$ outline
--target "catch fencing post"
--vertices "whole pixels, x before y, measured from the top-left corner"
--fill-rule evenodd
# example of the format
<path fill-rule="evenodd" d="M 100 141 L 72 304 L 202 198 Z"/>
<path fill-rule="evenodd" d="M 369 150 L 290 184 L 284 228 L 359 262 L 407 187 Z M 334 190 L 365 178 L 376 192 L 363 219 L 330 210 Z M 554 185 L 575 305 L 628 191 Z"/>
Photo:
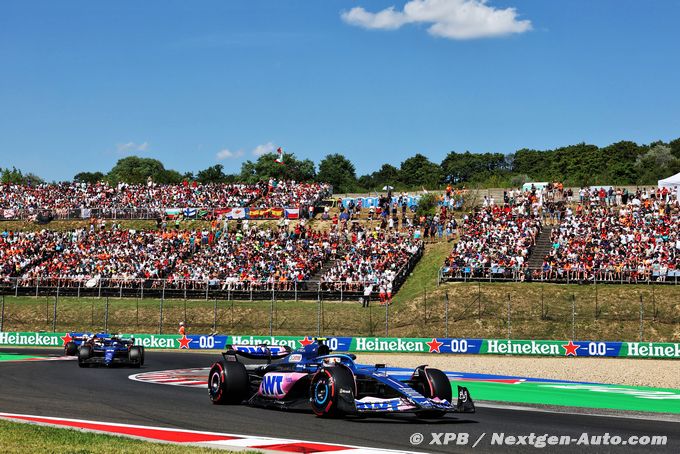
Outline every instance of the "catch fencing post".
<path fill-rule="evenodd" d="M 595 286 L 595 319 L 598 319 L 599 315 L 599 311 L 598 294 L 597 285 L 597 281 L 596 279 L 594 284 Z"/>
<path fill-rule="evenodd" d="M 572 334 L 571 339 L 574 340 L 575 338 L 575 295 L 576 294 L 572 293 Z"/>
<path fill-rule="evenodd" d="M 449 308 L 449 301 L 448 292 L 445 292 L 445 337 L 448 338 L 449 336 L 449 324 L 448 320 Z"/>
<path fill-rule="evenodd" d="M 18 284 L 19 280 L 17 277 L 15 280 L 15 297 L 19 296 L 18 295 Z"/>
<path fill-rule="evenodd" d="M 511 337 L 511 300 L 510 293 L 508 293 L 507 296 L 507 315 L 508 335 L 508 341 Z"/>
<path fill-rule="evenodd" d="M 160 301 L 159 320 L 159 334 L 162 334 L 163 320 L 163 308 L 164 296 L 163 296 Z"/>
<path fill-rule="evenodd" d="M 320 298 L 317 302 L 317 336 L 320 337 L 321 335 L 321 303 Z"/>
<path fill-rule="evenodd" d="M 77 297 L 80 298 L 81 285 L 81 281 L 79 280 L 78 282 Z"/>
<path fill-rule="evenodd" d="M 57 312 L 57 308 L 59 293 L 59 287 L 57 287 L 57 289 L 54 302 L 53 315 L 53 321 L 52 332 L 56 332 Z"/>
<path fill-rule="evenodd" d="M 644 316 L 643 301 L 643 297 L 644 296 L 640 295 L 640 342 L 642 342 L 643 340 Z"/>
<path fill-rule="evenodd" d="M 389 304 L 386 303 L 385 306 L 385 337 L 389 337 Z"/>
<path fill-rule="evenodd" d="M 297 303 L 298 299 L 298 295 L 297 293 L 298 291 L 297 286 L 298 282 L 296 280 L 294 283 L 294 299 Z"/>
<path fill-rule="evenodd" d="M 101 298 L 101 280 L 102 282 L 101 276 L 98 280 L 98 298 Z"/>
<path fill-rule="evenodd" d="M 0 332 L 3 332 L 4 326 L 4 317 L 5 299 L 5 295 L 3 294 L 2 296 L 0 308 Z"/>
<path fill-rule="evenodd" d="M 214 298 L 214 303 L 213 308 L 214 312 L 213 329 L 213 333 L 217 332 L 216 331 L 217 312 L 217 300 L 218 299 Z M 186 318 L 186 309 L 185 311 L 185 320 Z"/>
<path fill-rule="evenodd" d="M 39 284 L 40 278 L 38 277 L 36 280 L 36 291 L 35 295 L 37 299 L 38 296 L 38 294 Z"/>
<path fill-rule="evenodd" d="M 210 281 L 206 280 L 206 290 L 205 299 L 207 302 L 209 295 L 209 282 Z"/>
<path fill-rule="evenodd" d="M 143 299 L 144 297 L 144 280 L 140 279 L 140 299 Z"/>
<path fill-rule="evenodd" d="M 109 308 L 109 298 L 107 295 L 106 299 L 105 308 L 105 318 L 104 323 L 105 321 L 105 326 L 104 328 L 105 332 L 108 332 L 108 328 Z"/>
<path fill-rule="evenodd" d="M 272 336 L 273 334 L 273 321 L 274 301 L 273 294 L 272 292 L 272 297 L 270 305 L 270 309 L 269 328 L 269 335 Z"/>

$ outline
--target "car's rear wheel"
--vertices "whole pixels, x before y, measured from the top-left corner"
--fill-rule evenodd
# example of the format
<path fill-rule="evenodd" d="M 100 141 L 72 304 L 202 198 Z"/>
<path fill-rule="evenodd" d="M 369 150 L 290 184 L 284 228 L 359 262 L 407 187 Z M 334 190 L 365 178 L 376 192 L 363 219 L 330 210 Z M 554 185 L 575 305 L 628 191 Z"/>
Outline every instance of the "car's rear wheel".
<path fill-rule="evenodd" d="M 140 368 L 143 363 L 143 351 L 141 347 L 137 346 L 131 346 L 128 355 L 128 359 L 132 367 Z"/>
<path fill-rule="evenodd" d="M 82 345 L 78 351 L 78 361 L 79 367 L 87 367 L 90 365 L 85 361 L 92 357 L 92 347 L 88 345 Z"/>
<path fill-rule="evenodd" d="M 452 388 L 449 380 L 445 373 L 438 369 L 422 367 L 417 369 L 418 374 L 414 374 L 419 386 L 417 390 L 425 397 L 430 398 L 437 398 L 452 403 Z M 445 411 L 433 410 L 418 412 L 418 416 L 426 418 L 436 418 L 443 417 L 446 413 Z"/>
<path fill-rule="evenodd" d="M 70 341 L 65 344 L 65 355 L 70 356 L 74 356 L 78 353 L 78 349 L 76 344 L 72 341 Z"/>
<path fill-rule="evenodd" d="M 208 383 L 209 395 L 213 404 L 238 404 L 249 397 L 250 387 L 250 382 L 248 374 L 244 365 L 238 362 L 231 362 L 219 361 L 214 363 L 210 370 Z"/>
<path fill-rule="evenodd" d="M 310 386 L 310 399 L 312 410 L 317 416 L 324 417 L 339 417 L 345 415 L 340 406 L 340 389 L 346 394 L 346 398 L 353 401 L 355 396 L 355 382 L 354 377 L 351 371 L 345 367 L 341 366 L 336 366 L 321 369 L 313 376 Z"/>

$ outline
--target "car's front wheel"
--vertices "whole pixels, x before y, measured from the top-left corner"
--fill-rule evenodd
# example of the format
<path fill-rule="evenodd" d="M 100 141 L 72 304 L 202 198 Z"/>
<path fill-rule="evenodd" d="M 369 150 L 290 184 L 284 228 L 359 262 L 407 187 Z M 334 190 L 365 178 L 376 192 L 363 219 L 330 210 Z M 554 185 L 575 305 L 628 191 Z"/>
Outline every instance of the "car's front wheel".
<path fill-rule="evenodd" d="M 242 363 L 236 362 L 231 362 L 219 361 L 214 363 L 209 372 L 208 383 L 209 396 L 213 404 L 238 404 L 249 397 L 250 385 L 249 377 L 246 368 Z"/>
<path fill-rule="evenodd" d="M 92 355 L 92 347 L 88 345 L 82 345 L 78 351 L 78 361 L 79 367 L 87 367 L 90 365 L 86 362 Z"/>
<path fill-rule="evenodd" d="M 452 403 L 452 388 L 449 380 L 445 373 L 438 369 L 425 367 L 418 368 L 414 374 L 414 378 L 418 384 L 417 390 L 425 397 L 430 398 L 437 398 Z M 436 410 L 430 410 L 419 412 L 418 416 L 426 418 L 438 418 L 444 416 L 447 412 Z"/>
<path fill-rule="evenodd" d="M 324 417 L 336 417 L 343 416 L 344 412 L 341 407 L 341 394 L 343 395 L 342 399 L 353 402 L 355 395 L 355 380 L 351 371 L 345 367 L 341 366 L 334 366 L 321 369 L 312 377 L 310 388 L 310 399 L 312 410 L 317 416 Z"/>
<path fill-rule="evenodd" d="M 138 346 L 132 346 L 128 353 L 128 359 L 132 367 L 140 368 L 143 363 L 143 352 L 142 347 Z"/>

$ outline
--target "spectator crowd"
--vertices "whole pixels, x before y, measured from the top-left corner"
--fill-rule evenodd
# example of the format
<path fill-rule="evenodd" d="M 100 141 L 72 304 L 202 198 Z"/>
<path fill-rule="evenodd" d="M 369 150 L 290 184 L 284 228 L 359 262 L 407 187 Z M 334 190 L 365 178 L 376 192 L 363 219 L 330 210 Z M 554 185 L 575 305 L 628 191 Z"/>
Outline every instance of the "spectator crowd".
<path fill-rule="evenodd" d="M 490 205 L 483 207 L 464 217 L 460 236 L 451 253 L 446 259 L 442 272 L 448 277 L 457 278 L 507 277 L 523 271 L 527 265 L 527 261 L 542 226 L 540 218 L 533 213 L 529 201 L 523 204 L 507 205 Z"/>
<path fill-rule="evenodd" d="M 505 191 L 500 205 L 490 196 L 485 196 L 481 208 L 464 218 L 460 237 L 440 272 L 443 279 L 490 278 L 508 278 L 516 280 L 639 282 L 680 280 L 680 205 L 676 193 L 666 188 L 638 188 L 634 190 L 606 186 L 566 190 L 558 182 L 539 188 Z M 544 257 L 540 255 L 537 266 L 528 269 L 527 262 L 543 226 L 551 226 L 549 249 Z"/>
<path fill-rule="evenodd" d="M 77 182 L 50 184 L 41 184 L 33 186 L 10 184 L 2 184 L 2 196 L 0 200 L 0 218 L 11 219 L 42 212 L 50 212 L 56 217 L 87 217 L 82 214 L 96 210 L 106 214 L 116 211 L 133 213 L 143 211 L 162 215 L 164 209 L 179 208 L 200 208 L 208 210 L 213 209 L 247 207 L 286 208 L 290 207 L 303 208 L 317 204 L 324 197 L 330 194 L 331 188 L 328 184 L 298 182 L 272 179 L 268 183 L 246 184 L 241 183 L 221 184 L 202 184 L 186 181 L 178 185 L 159 185 L 150 180 L 145 184 L 134 184 L 120 183 L 114 186 L 104 182 L 92 184 Z M 81 210 L 76 215 L 73 210 Z"/>
<path fill-rule="evenodd" d="M 669 278 L 680 278 L 680 206 L 675 194 L 664 188 L 657 190 L 647 190 L 639 189 L 633 193 L 616 189 L 595 191 L 583 198 L 584 203 L 566 209 L 564 218 L 558 227 L 552 230 L 550 251 L 545 258 L 538 277 L 545 279 L 596 280 L 609 281 L 665 281 Z"/>

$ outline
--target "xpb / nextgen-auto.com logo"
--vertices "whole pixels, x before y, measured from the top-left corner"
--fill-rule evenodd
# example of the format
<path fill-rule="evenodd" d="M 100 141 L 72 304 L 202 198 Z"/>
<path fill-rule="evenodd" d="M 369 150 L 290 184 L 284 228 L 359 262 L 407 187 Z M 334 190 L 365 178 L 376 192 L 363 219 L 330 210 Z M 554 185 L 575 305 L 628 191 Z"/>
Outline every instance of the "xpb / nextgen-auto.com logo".
<path fill-rule="evenodd" d="M 484 433 L 475 436 L 465 432 L 435 432 L 426 434 L 418 433 L 412 433 L 409 440 L 412 445 L 451 445 L 476 447 L 482 444 L 488 446 L 521 446 L 532 447 L 540 449 L 553 446 L 667 446 L 667 436 L 661 435 L 621 436 L 608 433 L 594 434 L 585 432 L 578 436 L 542 434 L 530 433 L 531 434 Z"/>

